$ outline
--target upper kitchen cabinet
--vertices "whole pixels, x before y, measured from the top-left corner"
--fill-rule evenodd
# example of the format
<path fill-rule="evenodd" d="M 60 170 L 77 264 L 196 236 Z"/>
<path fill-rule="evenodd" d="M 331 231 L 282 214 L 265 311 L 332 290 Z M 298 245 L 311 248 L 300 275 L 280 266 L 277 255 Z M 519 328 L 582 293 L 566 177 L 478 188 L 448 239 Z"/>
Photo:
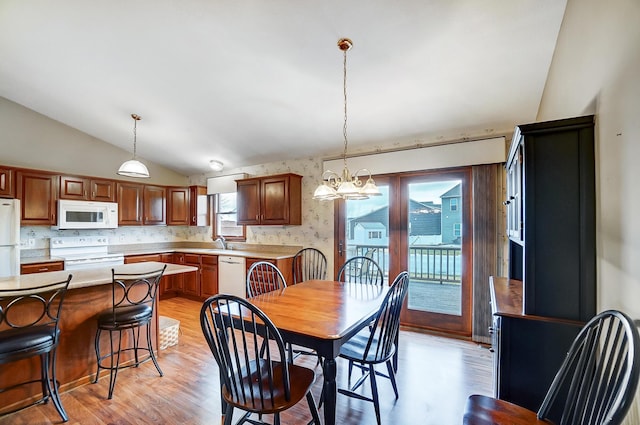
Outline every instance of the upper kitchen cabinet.
<path fill-rule="evenodd" d="M 85 178 L 74 176 L 60 176 L 60 199 L 85 200 L 107 202 L 116 202 L 116 182 L 113 180 Z"/>
<path fill-rule="evenodd" d="M 190 192 L 189 188 L 183 187 L 167 187 L 167 225 L 189 225 L 190 223 L 191 217 L 189 209 Z"/>
<path fill-rule="evenodd" d="M 0 167 L 0 197 L 11 198 L 15 197 L 14 172 L 12 169 Z"/>
<path fill-rule="evenodd" d="M 119 221 L 119 225 L 166 225 L 166 191 L 165 187 L 159 186 L 144 185 L 136 183 L 122 182 L 117 182 L 117 194 Z"/>
<path fill-rule="evenodd" d="M 143 193 L 143 211 L 144 215 L 143 220 L 143 224 L 148 225 L 166 225 L 166 187 L 145 185 Z"/>
<path fill-rule="evenodd" d="M 583 117 L 523 125 L 516 128 L 507 164 L 508 176 L 509 252 L 509 278 L 523 280 L 523 291 L 524 313 L 534 315 L 581 321 L 588 321 L 596 313 L 595 201 L 594 116 Z"/>
<path fill-rule="evenodd" d="M 21 200 L 21 224 L 26 225 L 56 225 L 56 212 L 57 184 L 58 180 L 57 176 L 53 174 L 18 170 L 17 173 L 17 198 Z"/>
<path fill-rule="evenodd" d="M 189 187 L 171 187 L 167 188 L 167 225 L 173 225 L 205 226 L 209 225 L 207 193 L 205 186 L 191 186 Z"/>
<path fill-rule="evenodd" d="M 238 217 L 237 224 L 242 225 L 301 225 L 301 182 L 302 176 L 290 173 L 286 174 L 237 180 L 237 205 Z"/>
<path fill-rule="evenodd" d="M 207 195 L 207 188 L 204 186 L 189 186 L 190 218 L 189 226 L 209 226 L 209 205 Z"/>
<path fill-rule="evenodd" d="M 118 225 L 143 225 L 143 193 L 144 185 L 126 182 L 117 182 L 117 188 L 118 216 Z"/>

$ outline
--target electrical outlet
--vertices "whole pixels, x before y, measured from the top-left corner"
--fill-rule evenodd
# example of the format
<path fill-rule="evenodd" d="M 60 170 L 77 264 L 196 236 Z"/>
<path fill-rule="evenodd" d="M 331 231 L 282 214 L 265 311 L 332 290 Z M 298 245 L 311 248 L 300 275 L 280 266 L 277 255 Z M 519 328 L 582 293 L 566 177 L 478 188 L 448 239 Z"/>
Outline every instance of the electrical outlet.
<path fill-rule="evenodd" d="M 27 245 L 30 247 L 34 247 L 35 245 L 35 239 L 33 238 L 29 238 L 27 242 Z"/>

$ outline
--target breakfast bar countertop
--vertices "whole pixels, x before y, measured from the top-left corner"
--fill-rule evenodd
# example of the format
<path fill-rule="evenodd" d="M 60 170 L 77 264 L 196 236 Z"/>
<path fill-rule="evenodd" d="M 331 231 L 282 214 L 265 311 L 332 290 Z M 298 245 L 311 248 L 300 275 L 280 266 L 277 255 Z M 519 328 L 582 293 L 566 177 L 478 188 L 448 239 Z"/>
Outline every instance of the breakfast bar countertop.
<path fill-rule="evenodd" d="M 69 289 L 83 288 L 107 284 L 112 282 L 112 274 L 110 266 L 101 268 L 66 271 L 57 271 L 29 274 L 0 278 L 0 289 L 26 289 L 44 284 L 65 280 L 70 273 L 73 276 L 69 285 Z M 192 266 L 155 262 L 145 262 L 143 263 L 133 263 L 114 266 L 115 272 L 124 273 L 144 273 L 160 269 L 166 264 L 166 269 L 163 275 L 169 275 L 197 271 L 197 267 Z"/>

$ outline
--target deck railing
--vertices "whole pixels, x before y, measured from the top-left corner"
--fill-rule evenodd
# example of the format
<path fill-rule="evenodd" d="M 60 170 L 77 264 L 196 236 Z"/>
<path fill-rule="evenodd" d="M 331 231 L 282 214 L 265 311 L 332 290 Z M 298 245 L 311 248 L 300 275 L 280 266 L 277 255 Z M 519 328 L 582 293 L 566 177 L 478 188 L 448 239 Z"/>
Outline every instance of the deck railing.
<path fill-rule="evenodd" d="M 441 284 L 460 284 L 461 280 L 461 247 L 449 245 L 423 245 L 409 247 L 409 273 L 411 280 L 440 283 Z M 384 246 L 366 245 L 356 245 L 353 256 L 368 256 L 377 262 L 388 277 L 389 268 L 388 266 L 389 254 L 388 247 Z"/>

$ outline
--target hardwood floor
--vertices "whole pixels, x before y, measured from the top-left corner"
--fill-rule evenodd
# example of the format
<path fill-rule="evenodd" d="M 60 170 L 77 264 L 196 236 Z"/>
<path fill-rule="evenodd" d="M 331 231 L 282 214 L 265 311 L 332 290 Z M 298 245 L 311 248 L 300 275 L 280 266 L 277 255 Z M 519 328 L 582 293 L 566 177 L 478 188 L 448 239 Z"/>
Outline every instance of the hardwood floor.
<path fill-rule="evenodd" d="M 88 384 L 61 394 L 62 402 L 70 418 L 68 424 L 190 424 L 197 425 L 220 423 L 219 381 L 216 364 L 203 338 L 199 323 L 200 303 L 182 298 L 173 298 L 160 301 L 160 314 L 180 320 L 179 345 L 160 351 L 159 362 L 165 377 L 159 377 L 152 363 L 148 362 L 138 368 L 129 368 L 119 372 L 113 399 L 107 401 L 108 377 L 104 377 L 96 384 Z M 492 395 L 491 352 L 474 343 L 410 331 L 402 331 L 400 338 L 400 358 L 397 378 L 400 398 L 396 401 L 388 379 L 379 378 L 382 424 L 433 424 L 444 425 L 460 423 L 466 398 L 473 393 Z M 371 403 L 338 395 L 338 423 L 347 425 L 364 424 L 375 424 L 374 410 Z M 0 425 L 43 424 L 62 423 L 53 405 L 49 404 L 32 407 L 0 419 Z M 307 424 L 311 418 L 304 400 L 282 416 L 282 424 Z M 338 387 L 346 387 L 346 361 L 338 360 Z M 317 378 L 313 393 L 318 402 L 322 379 L 321 368 L 316 367 Z M 310 356 L 302 356 L 296 363 L 314 367 L 315 359 Z M 363 391 L 370 391 L 366 384 Z"/>

